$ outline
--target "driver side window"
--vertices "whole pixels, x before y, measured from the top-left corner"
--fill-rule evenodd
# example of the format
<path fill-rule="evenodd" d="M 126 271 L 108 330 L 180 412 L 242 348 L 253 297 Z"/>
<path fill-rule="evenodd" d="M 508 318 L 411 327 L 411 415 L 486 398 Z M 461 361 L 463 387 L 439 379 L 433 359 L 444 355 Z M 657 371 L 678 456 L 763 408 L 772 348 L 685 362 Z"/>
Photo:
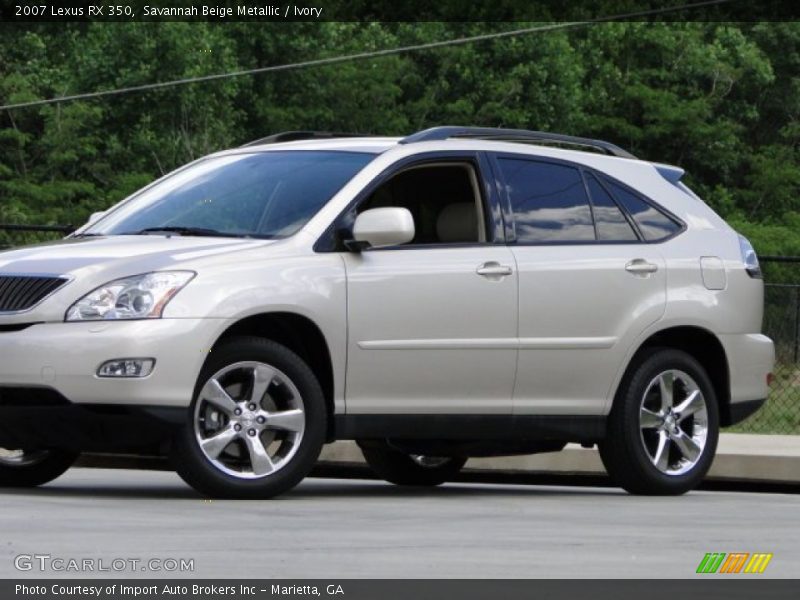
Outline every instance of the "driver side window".
<path fill-rule="evenodd" d="M 357 215 L 369 209 L 389 207 L 401 207 L 409 210 L 414 220 L 415 236 L 407 245 L 459 244 L 464 243 L 482 243 L 486 241 L 486 222 L 476 172 L 470 163 L 436 163 L 411 167 L 396 174 L 377 188 L 357 209 Z"/>

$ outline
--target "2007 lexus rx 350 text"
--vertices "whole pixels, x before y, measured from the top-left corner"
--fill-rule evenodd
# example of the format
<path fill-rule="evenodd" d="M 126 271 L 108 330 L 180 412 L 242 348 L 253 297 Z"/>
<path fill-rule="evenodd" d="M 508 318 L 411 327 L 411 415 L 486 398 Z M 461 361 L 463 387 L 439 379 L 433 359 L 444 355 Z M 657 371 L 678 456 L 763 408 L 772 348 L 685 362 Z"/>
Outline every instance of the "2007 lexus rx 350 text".
<path fill-rule="evenodd" d="M 310 471 L 326 442 L 355 439 L 378 476 L 403 485 L 435 485 L 454 477 L 469 457 L 558 451 L 568 443 L 596 444 L 611 478 L 633 494 L 681 494 L 698 485 L 712 462 L 721 428 L 741 421 L 765 402 L 774 356 L 772 341 L 762 335 L 763 281 L 754 249 L 681 182 L 681 168 L 644 161 L 607 142 L 524 130 L 437 127 L 399 139 L 290 131 L 203 158 L 164 177 L 100 214 L 65 240 L 0 252 L 0 486 L 31 486 L 51 481 L 70 467 L 82 451 L 169 457 L 184 481 L 214 497 L 267 498 L 292 488 Z"/>

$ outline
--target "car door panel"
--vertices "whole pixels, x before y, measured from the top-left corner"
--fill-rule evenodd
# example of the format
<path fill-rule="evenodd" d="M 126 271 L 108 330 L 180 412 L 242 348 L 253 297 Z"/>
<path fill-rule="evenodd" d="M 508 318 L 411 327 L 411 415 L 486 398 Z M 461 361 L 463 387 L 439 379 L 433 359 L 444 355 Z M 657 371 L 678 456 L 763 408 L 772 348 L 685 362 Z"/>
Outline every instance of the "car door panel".
<path fill-rule="evenodd" d="M 519 273 L 520 291 L 520 344 L 518 373 L 514 394 L 514 414 L 602 414 L 615 377 L 631 343 L 649 326 L 663 316 L 666 299 L 666 276 L 665 261 L 655 247 L 635 244 L 569 246 L 519 246 L 513 248 Z M 632 272 L 625 267 L 638 259 L 656 267 L 656 272 L 642 273 Z"/>
<path fill-rule="evenodd" d="M 510 414 L 517 350 L 517 282 L 512 252 L 504 246 L 476 245 L 464 247 L 436 247 L 369 251 L 345 256 L 348 286 L 348 319 L 349 327 L 346 402 L 348 413 L 435 413 Z M 511 275 L 492 273 L 481 275 L 476 271 L 492 263 L 509 268 Z"/>

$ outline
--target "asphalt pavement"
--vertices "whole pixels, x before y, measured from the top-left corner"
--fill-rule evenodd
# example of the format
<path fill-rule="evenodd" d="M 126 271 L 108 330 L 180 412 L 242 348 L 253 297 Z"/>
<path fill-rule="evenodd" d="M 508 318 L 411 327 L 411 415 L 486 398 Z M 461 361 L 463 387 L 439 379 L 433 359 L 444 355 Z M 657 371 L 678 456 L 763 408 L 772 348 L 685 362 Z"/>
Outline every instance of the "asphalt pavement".
<path fill-rule="evenodd" d="M 244 577 L 275 578 L 352 578 L 375 577 L 468 578 L 611 577 L 668 578 L 696 577 L 695 570 L 707 552 L 764 552 L 774 554 L 764 574 L 746 577 L 797 577 L 800 572 L 800 495 L 697 491 L 681 497 L 659 498 L 632 497 L 614 488 L 565 487 L 456 483 L 433 489 L 403 489 L 379 481 L 309 478 L 289 494 L 270 501 L 205 501 L 171 472 L 74 468 L 55 482 L 34 490 L 0 490 L 0 577 L 174 576 L 207 578 Z M 47 562 L 89 559 L 110 569 L 113 559 L 138 560 L 136 570 L 151 559 L 193 560 L 194 572 L 102 572 L 39 571 L 36 559 L 21 560 L 31 571 L 16 570 L 15 556 L 49 555 Z"/>

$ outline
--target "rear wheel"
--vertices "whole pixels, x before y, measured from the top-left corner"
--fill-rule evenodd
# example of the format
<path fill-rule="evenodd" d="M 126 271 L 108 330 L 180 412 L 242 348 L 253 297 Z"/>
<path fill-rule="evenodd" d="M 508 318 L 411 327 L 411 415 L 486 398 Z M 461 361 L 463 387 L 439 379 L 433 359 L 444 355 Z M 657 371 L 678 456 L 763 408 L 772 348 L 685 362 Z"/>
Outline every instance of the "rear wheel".
<path fill-rule="evenodd" d="M 408 454 L 400 451 L 385 442 L 371 442 L 359 442 L 365 461 L 379 477 L 397 485 L 416 486 L 436 486 L 453 479 L 465 464 L 467 459 L 462 457 L 439 457 L 417 454 Z"/>
<path fill-rule="evenodd" d="M 70 468 L 77 458 L 79 454 L 60 450 L 36 450 L 24 449 L 12 450 L 0 448 L 0 487 L 35 487 L 49 482 L 57 478 Z"/>
<path fill-rule="evenodd" d="M 601 458 L 609 474 L 618 484 L 631 493 L 651 495 L 675 495 L 687 492 L 700 483 L 710 467 L 715 453 L 719 431 L 719 411 L 713 387 L 703 367 L 690 354 L 674 349 L 656 348 L 647 351 L 623 382 L 609 418 L 607 437 L 599 446 Z"/>
<path fill-rule="evenodd" d="M 199 491 L 214 497 L 237 498 L 268 498 L 293 488 L 310 471 L 319 455 L 326 432 L 326 410 L 323 395 L 317 379 L 302 359 L 280 344 L 260 338 L 240 337 L 224 342 L 214 351 L 201 372 L 189 416 L 189 422 L 179 436 L 175 452 L 176 469 L 182 478 Z"/>

